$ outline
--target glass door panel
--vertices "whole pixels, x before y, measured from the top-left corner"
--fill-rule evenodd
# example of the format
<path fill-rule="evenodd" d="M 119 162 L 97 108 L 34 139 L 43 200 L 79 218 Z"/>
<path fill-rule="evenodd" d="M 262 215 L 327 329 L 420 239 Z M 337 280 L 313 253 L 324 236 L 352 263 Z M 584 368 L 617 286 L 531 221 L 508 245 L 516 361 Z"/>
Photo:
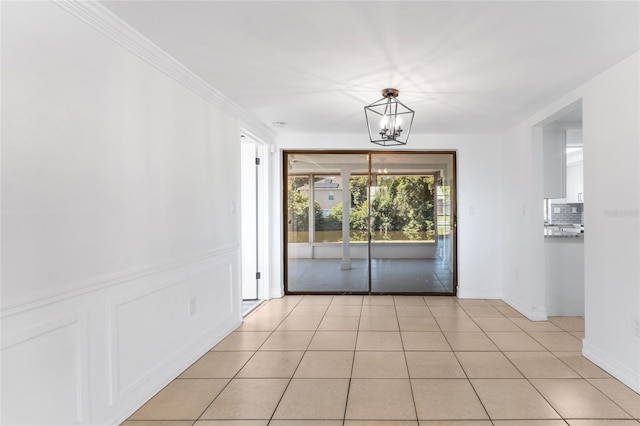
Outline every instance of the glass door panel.
<path fill-rule="evenodd" d="M 455 153 L 386 152 L 376 151 L 352 153 L 285 152 L 285 243 L 285 289 L 287 293 L 407 293 L 455 294 L 456 249 L 455 244 Z"/>
<path fill-rule="evenodd" d="M 368 261 L 368 157 L 367 153 L 353 154 L 285 153 L 287 191 L 285 195 L 287 202 L 286 292 L 336 293 L 369 292 Z"/>
<path fill-rule="evenodd" d="M 370 217 L 371 235 L 370 249 L 371 293 L 431 293 L 454 294 L 453 258 L 454 238 L 452 223 L 451 192 L 453 175 L 453 154 L 409 153 L 371 153 Z"/>

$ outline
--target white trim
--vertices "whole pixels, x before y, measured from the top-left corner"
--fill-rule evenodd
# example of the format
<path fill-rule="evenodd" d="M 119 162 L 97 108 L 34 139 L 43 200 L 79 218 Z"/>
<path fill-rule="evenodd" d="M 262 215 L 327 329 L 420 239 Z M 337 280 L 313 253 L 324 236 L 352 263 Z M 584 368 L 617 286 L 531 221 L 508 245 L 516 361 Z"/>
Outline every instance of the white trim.
<path fill-rule="evenodd" d="M 72 327 L 75 335 L 75 353 L 77 361 L 75 366 L 77 378 L 75 383 L 76 417 L 76 424 L 83 422 L 88 416 L 90 408 L 88 391 L 89 387 L 88 345 L 87 322 L 87 313 L 84 311 L 76 311 L 60 317 L 36 324 L 15 334 L 7 336 L 3 336 L 0 344 L 0 348 L 3 352 L 8 349 L 29 342 L 34 341 L 41 337 L 66 327 Z"/>
<path fill-rule="evenodd" d="M 261 165 L 258 169 L 258 187 L 256 188 L 258 192 L 258 218 L 259 222 L 258 229 L 258 268 L 261 273 L 259 285 L 258 298 L 264 300 L 270 299 L 270 266 L 271 242 L 268 237 L 269 233 L 270 213 L 271 215 L 270 197 L 268 196 L 271 161 L 268 151 L 268 144 L 261 140 L 254 138 L 258 155 L 261 159 Z"/>
<path fill-rule="evenodd" d="M 478 292 L 477 289 L 467 290 L 465 286 L 464 289 L 462 286 L 458 285 L 456 297 L 460 299 L 484 299 L 499 300 L 500 298 L 499 294 L 495 294 L 495 295 Z"/>
<path fill-rule="evenodd" d="M 125 283 L 133 280 L 156 274 L 182 266 L 202 261 L 221 255 L 234 252 L 240 247 L 239 243 L 229 246 L 203 252 L 193 255 L 185 256 L 176 260 L 141 267 L 122 272 L 113 273 L 69 284 L 60 289 L 38 293 L 10 303 L 2 309 L 0 316 L 2 319 L 64 300 L 84 294 Z"/>
<path fill-rule="evenodd" d="M 120 365 L 118 354 L 120 340 L 117 333 L 118 307 L 152 295 L 172 287 L 180 285 L 187 281 L 204 275 L 214 270 L 221 270 L 226 269 L 229 277 L 228 284 L 233 287 L 233 261 L 220 261 L 214 264 L 188 272 L 180 276 L 160 283 L 150 288 L 141 289 L 119 297 L 110 302 L 108 323 L 110 328 L 109 337 L 109 345 L 110 387 L 110 405 L 114 405 L 126 398 L 130 393 L 154 377 L 161 376 L 160 371 L 178 371 L 166 367 L 176 363 L 186 354 L 193 354 L 191 350 L 186 351 L 182 348 L 178 348 L 158 365 L 137 378 L 134 382 L 122 387 L 119 379 Z M 200 342 L 205 342 L 209 349 L 216 344 L 225 336 L 241 324 L 233 319 L 230 324 L 225 325 L 221 338 L 218 332 L 213 344 L 205 337 L 210 334 L 209 330 L 202 333 L 191 347 L 192 349 L 200 347 Z M 197 351 L 198 357 L 190 357 L 194 362 L 203 352 Z"/>
<path fill-rule="evenodd" d="M 257 272 L 261 272 L 261 277 L 258 283 L 258 292 L 257 297 L 261 300 L 267 300 L 271 298 L 270 293 L 270 279 L 271 281 L 270 268 L 271 242 L 268 237 L 269 233 L 269 217 L 271 210 L 269 192 L 269 180 L 271 163 L 271 159 L 269 153 L 269 148 L 272 144 L 261 139 L 257 136 L 241 127 L 241 134 L 246 138 L 252 141 L 256 150 L 255 155 L 261 162 L 257 169 L 256 174 L 258 182 L 256 189 L 258 198 L 256 207 L 258 224 L 257 229 L 258 234 L 257 261 Z"/>
<path fill-rule="evenodd" d="M 593 345 L 585 338 L 582 340 L 583 344 L 582 354 L 587 358 L 629 387 L 637 393 L 640 393 L 640 371 L 635 371 L 630 367 L 609 356 L 605 351 L 599 349 Z"/>
<path fill-rule="evenodd" d="M 529 307 L 522 304 L 512 299 L 508 298 L 501 299 L 518 311 L 529 319 L 533 321 L 545 321 L 548 319 L 546 311 L 546 307 Z"/>
<path fill-rule="evenodd" d="M 253 115 L 243 109 L 186 67 L 119 17 L 97 1 L 51 0 L 57 5 L 102 33 L 157 69 L 228 114 L 239 120 L 243 127 L 267 140 L 273 139 L 276 133 Z"/>
<path fill-rule="evenodd" d="M 199 338 L 195 339 L 193 344 L 186 347 L 181 348 L 180 353 L 173 354 L 162 366 L 153 370 L 157 373 L 168 372 L 176 372 L 175 375 L 171 374 L 154 383 L 152 390 L 142 396 L 129 394 L 125 400 L 120 401 L 122 404 L 112 406 L 113 414 L 110 421 L 105 422 L 105 424 L 116 425 L 120 425 L 151 398 L 176 378 L 181 372 L 185 370 L 210 350 L 238 327 L 242 321 L 238 321 L 234 319 L 231 319 L 213 329 L 204 332 Z M 158 376 L 149 376 L 148 382 L 154 381 Z M 128 402 L 137 396 L 139 398 L 133 403 Z"/>

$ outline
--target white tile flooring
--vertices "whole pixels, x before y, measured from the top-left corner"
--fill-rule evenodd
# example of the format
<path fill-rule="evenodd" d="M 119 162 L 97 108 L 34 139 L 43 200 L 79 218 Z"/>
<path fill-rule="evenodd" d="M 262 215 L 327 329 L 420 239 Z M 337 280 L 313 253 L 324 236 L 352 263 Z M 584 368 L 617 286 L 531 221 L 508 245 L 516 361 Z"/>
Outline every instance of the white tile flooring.
<path fill-rule="evenodd" d="M 557 317 L 544 322 L 531 322 L 500 300 L 460 300 L 454 297 L 386 296 L 288 296 L 263 303 L 249 315 L 241 326 L 208 352 L 130 417 L 124 426 L 434 426 L 438 425 L 483 426 L 631 426 L 640 424 L 640 396 L 583 357 L 580 351 L 584 328 L 583 318 Z"/>

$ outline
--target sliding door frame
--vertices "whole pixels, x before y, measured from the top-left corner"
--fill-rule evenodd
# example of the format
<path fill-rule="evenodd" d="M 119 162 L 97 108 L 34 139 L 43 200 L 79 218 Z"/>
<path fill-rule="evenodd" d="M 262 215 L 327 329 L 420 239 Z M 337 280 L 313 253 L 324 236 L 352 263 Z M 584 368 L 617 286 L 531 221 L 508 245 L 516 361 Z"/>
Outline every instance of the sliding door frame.
<path fill-rule="evenodd" d="M 445 150 L 334 150 L 283 150 L 281 160 L 283 165 L 281 178 L 282 198 L 282 228 L 283 256 L 282 263 L 285 295 L 418 295 L 441 296 L 457 296 L 458 280 L 458 254 L 457 199 L 458 195 L 457 186 L 457 152 Z M 452 186 L 455 197 L 451 197 L 451 226 L 453 233 L 452 245 L 453 244 L 452 292 L 448 293 L 420 292 L 371 292 L 371 226 L 367 229 L 368 237 L 367 248 L 368 254 L 367 259 L 368 269 L 367 273 L 368 291 L 289 291 L 288 286 L 288 180 L 288 155 L 305 154 L 311 155 L 320 154 L 348 154 L 367 155 L 368 161 L 368 171 L 367 175 L 368 189 L 372 183 L 372 155 L 389 154 L 435 154 L 452 155 L 453 160 L 452 175 Z M 309 187 L 311 193 L 314 184 L 310 178 Z M 434 215 L 437 215 L 437 205 L 434 205 Z M 369 203 L 369 217 L 371 217 L 371 203 Z M 309 216 L 311 217 L 314 211 L 310 207 Z M 437 220 L 435 227 L 437 236 Z"/>

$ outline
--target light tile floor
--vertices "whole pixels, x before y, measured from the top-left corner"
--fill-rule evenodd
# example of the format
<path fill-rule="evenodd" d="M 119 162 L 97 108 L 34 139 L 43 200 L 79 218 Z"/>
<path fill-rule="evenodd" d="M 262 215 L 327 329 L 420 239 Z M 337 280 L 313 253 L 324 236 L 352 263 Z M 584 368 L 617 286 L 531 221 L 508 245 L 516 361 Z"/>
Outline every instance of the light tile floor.
<path fill-rule="evenodd" d="M 532 323 L 500 300 L 462 300 L 452 297 L 388 296 L 288 296 L 264 303 L 249 315 L 241 326 L 191 366 L 129 418 L 123 426 L 415 426 L 482 426 L 486 425 L 509 426 L 631 426 L 640 424 L 640 396 L 586 359 L 580 353 L 585 322 L 580 318 L 552 318 L 545 322 Z"/>

